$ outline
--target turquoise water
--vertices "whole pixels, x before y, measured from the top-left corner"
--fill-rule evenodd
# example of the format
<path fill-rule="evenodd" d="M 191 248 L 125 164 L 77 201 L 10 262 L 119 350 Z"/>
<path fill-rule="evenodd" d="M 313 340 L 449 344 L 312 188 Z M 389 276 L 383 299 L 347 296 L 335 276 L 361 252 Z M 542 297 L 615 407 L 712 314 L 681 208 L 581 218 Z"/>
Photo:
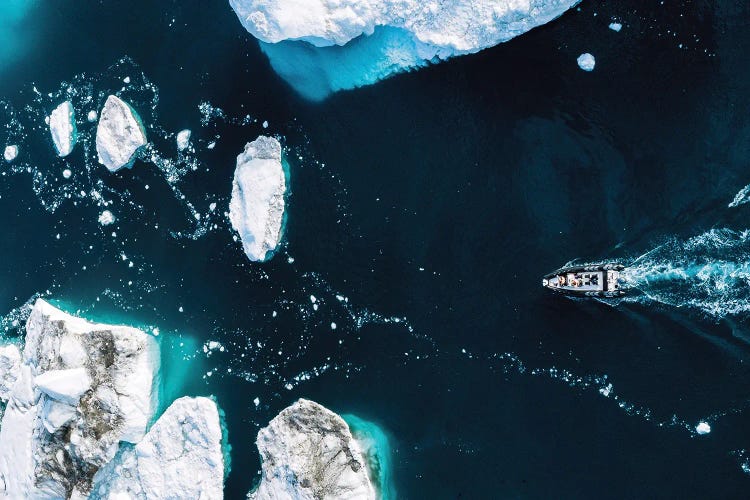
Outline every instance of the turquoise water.
<path fill-rule="evenodd" d="M 352 414 L 342 414 L 341 416 L 346 422 L 365 455 L 368 465 L 371 479 L 376 487 L 380 498 L 384 500 L 392 500 L 397 498 L 393 483 L 392 472 L 392 452 L 387 433 L 376 424 L 362 419 Z"/>

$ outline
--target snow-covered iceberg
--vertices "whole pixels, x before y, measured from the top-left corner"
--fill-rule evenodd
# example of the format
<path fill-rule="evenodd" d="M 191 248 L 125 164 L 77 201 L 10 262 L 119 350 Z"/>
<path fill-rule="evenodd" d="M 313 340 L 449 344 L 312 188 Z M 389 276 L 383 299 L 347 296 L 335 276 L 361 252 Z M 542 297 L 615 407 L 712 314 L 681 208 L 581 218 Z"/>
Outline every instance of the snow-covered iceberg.
<path fill-rule="evenodd" d="M 8 162 L 10 162 L 14 160 L 17 156 L 19 151 L 19 149 L 17 145 L 9 145 L 5 147 L 3 155 L 4 159 Z"/>
<path fill-rule="evenodd" d="M 99 471 L 94 479 L 94 490 L 99 498 L 124 499 L 219 499 L 223 497 L 223 484 L 226 466 L 222 448 L 222 431 L 218 407 L 212 399 L 201 397 L 196 398 L 184 397 L 175 401 L 157 421 L 142 440 L 136 446 L 125 446 L 113 461 Z"/>
<path fill-rule="evenodd" d="M 134 161 L 136 152 L 147 143 L 145 130 L 138 114 L 131 106 L 114 95 L 109 95 L 101 112 L 96 134 L 96 146 L 99 162 L 113 172 L 125 167 L 130 167 Z"/>
<path fill-rule="evenodd" d="M 155 386 L 160 361 L 158 345 L 153 337 L 135 328 L 92 323 L 67 314 L 39 298 L 35 304 L 27 323 L 25 344 L 16 376 L 0 426 L 0 498 L 69 498 L 89 495 L 93 474 L 114 457 L 121 442 L 138 443 L 144 436 L 157 406 Z"/>
<path fill-rule="evenodd" d="M 281 238 L 285 205 L 286 181 L 282 158 L 281 144 L 275 138 L 260 136 L 254 141 L 247 144 L 244 151 L 237 158 L 229 210 L 229 216 L 232 227 L 238 233 L 247 257 L 253 261 L 263 261 L 270 257 L 279 244 Z"/>
<path fill-rule="evenodd" d="M 21 354 L 19 348 L 14 344 L 8 344 L 6 345 L 0 345 L 0 403 L 7 402 L 17 379 L 21 361 Z"/>
<path fill-rule="evenodd" d="M 506 41 L 554 19 L 576 4 L 580 0 L 451 0 L 426 2 L 414 0 L 228 0 L 244 27 L 262 42 L 261 46 L 276 71 L 306 98 L 320 100 L 335 91 L 371 84 L 390 75 L 459 55 L 473 53 Z"/>
<path fill-rule="evenodd" d="M 283 410 L 264 428 L 260 430 L 256 441 L 262 460 L 262 479 L 256 489 L 247 495 L 250 500 L 334 498 L 361 499 L 376 499 L 378 495 L 372 480 L 363 451 L 353 436 L 348 425 L 339 415 L 312 401 L 301 399 L 291 406 Z"/>
<path fill-rule="evenodd" d="M 76 144 L 77 140 L 77 132 L 74 109 L 70 101 L 65 101 L 56 107 L 48 118 L 50 131 L 54 145 L 60 157 L 68 156 L 72 151 Z"/>

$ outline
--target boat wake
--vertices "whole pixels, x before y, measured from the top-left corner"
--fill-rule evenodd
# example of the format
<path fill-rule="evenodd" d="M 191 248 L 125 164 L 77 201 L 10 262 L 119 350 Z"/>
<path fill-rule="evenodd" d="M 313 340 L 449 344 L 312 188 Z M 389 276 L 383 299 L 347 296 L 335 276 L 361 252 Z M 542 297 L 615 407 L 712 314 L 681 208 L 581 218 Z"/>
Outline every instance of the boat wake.
<path fill-rule="evenodd" d="M 718 319 L 750 312 L 750 230 L 738 231 L 727 229 L 712 229 L 702 234 L 685 240 L 674 238 L 635 259 L 620 275 L 627 286 L 637 289 L 642 293 L 630 295 L 622 299 L 627 302 L 656 302 L 676 307 L 692 308 Z"/>

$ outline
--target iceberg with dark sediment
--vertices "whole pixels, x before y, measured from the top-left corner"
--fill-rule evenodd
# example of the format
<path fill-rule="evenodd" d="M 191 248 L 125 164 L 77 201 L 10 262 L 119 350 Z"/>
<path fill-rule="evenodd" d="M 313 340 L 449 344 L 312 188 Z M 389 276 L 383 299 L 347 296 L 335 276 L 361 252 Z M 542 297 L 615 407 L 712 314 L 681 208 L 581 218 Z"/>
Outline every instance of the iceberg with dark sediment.
<path fill-rule="evenodd" d="M 77 141 L 77 132 L 74 109 L 70 101 L 65 101 L 56 107 L 52 112 L 48 118 L 50 131 L 54 146 L 59 156 L 64 157 L 69 155 L 75 146 Z"/>
<path fill-rule="evenodd" d="M 112 172 L 131 166 L 135 159 L 136 152 L 147 143 L 145 130 L 137 113 L 130 105 L 114 95 L 109 95 L 101 112 L 96 134 L 96 146 L 99 162 Z"/>
<path fill-rule="evenodd" d="M 335 413 L 312 401 L 301 399 L 282 411 L 264 428 L 260 430 L 256 442 L 262 459 L 262 478 L 256 489 L 248 494 L 249 500 L 314 499 L 374 499 L 379 497 L 379 491 L 373 480 L 365 452 L 353 435 L 347 422 Z"/>
<path fill-rule="evenodd" d="M 244 151 L 237 158 L 229 210 L 229 216 L 232 227 L 239 234 L 245 254 L 251 261 L 263 261 L 271 257 L 281 240 L 285 203 L 286 181 L 282 158 L 281 144 L 275 138 L 260 136 L 254 141 L 247 144 Z"/>
<path fill-rule="evenodd" d="M 22 352 L 14 345 L 0 346 L 0 408 L 5 405 L 0 426 L 0 498 L 222 498 L 225 463 L 222 448 L 222 431 L 218 409 L 213 400 L 205 398 L 183 398 L 178 400 L 149 428 L 158 406 L 157 391 L 161 352 L 154 337 L 132 327 L 92 323 L 66 313 L 39 298 L 35 303 L 27 322 L 25 344 Z"/>
<path fill-rule="evenodd" d="M 575 0 L 449 0 L 438 2 L 424 2 L 412 0 L 230 0 L 231 5 L 244 27 L 259 40 L 274 69 L 300 93 L 310 99 L 323 99 L 332 92 L 370 84 L 394 74 L 459 55 L 470 54 L 506 41 L 554 19 L 579 2 Z"/>

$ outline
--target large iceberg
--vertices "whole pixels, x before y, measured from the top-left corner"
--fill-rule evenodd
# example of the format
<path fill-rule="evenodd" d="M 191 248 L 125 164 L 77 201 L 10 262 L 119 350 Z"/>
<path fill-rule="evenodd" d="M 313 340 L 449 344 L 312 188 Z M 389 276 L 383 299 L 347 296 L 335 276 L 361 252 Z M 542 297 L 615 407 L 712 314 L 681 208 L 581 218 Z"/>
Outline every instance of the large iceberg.
<path fill-rule="evenodd" d="M 576 4 L 579 0 L 329 0 L 228 0 L 245 28 L 262 42 L 261 46 L 275 70 L 305 97 L 316 100 L 323 99 L 332 92 L 370 84 L 393 74 L 459 55 L 473 53 L 506 41 L 554 19 Z"/>
<path fill-rule="evenodd" d="M 222 498 L 226 464 L 223 451 L 223 434 L 218 407 L 211 398 L 182 398 L 174 402 L 150 428 L 158 404 L 156 390 L 160 365 L 159 347 L 154 337 L 134 328 L 94 323 L 69 315 L 40 299 L 35 304 L 26 325 L 25 345 L 22 354 L 15 345 L 0 346 L 0 403 L 7 403 L 0 426 L 0 498 L 106 498 L 111 499 Z"/>
<path fill-rule="evenodd" d="M 276 138 L 261 136 L 254 141 L 247 144 L 244 151 L 237 158 L 229 210 L 229 216 L 232 227 L 238 232 L 246 255 L 251 261 L 263 261 L 270 257 L 279 244 L 281 238 L 285 205 L 286 181 L 282 158 L 281 146 Z"/>
<path fill-rule="evenodd" d="M 134 161 L 136 152 L 147 143 L 146 134 L 140 118 L 137 113 L 131 106 L 114 95 L 109 95 L 101 112 L 96 134 L 96 146 L 99 162 L 113 172 L 125 167 L 130 167 Z"/>
<path fill-rule="evenodd" d="M 226 468 L 222 447 L 222 431 L 218 407 L 212 399 L 201 397 L 196 398 L 184 397 L 175 401 L 157 421 L 138 445 L 124 447 L 114 460 L 99 471 L 94 479 L 94 491 L 99 498 L 118 499 L 219 499 L 223 497 L 223 484 Z"/>
<path fill-rule="evenodd" d="M 65 101 L 56 107 L 48 118 L 50 130 L 53 142 L 59 156 L 62 157 L 68 156 L 72 151 L 77 141 L 77 132 L 74 109 L 70 101 Z"/>
<path fill-rule="evenodd" d="M 17 498 L 63 498 L 88 495 L 95 471 L 115 457 L 121 442 L 136 443 L 142 439 L 157 406 L 155 385 L 159 364 L 159 348 L 153 337 L 135 328 L 97 324 L 66 314 L 39 298 L 34 306 L 26 326 L 26 339 L 16 380 L 10 393 L 0 429 L 0 497 Z"/>
<path fill-rule="evenodd" d="M 377 491 L 372 481 L 363 450 L 353 436 L 348 425 L 339 415 L 312 401 L 301 399 L 291 406 L 283 410 L 264 428 L 260 430 L 256 441 L 262 460 L 262 479 L 256 489 L 248 494 L 249 500 L 314 499 L 374 499 L 378 497 Z"/>

